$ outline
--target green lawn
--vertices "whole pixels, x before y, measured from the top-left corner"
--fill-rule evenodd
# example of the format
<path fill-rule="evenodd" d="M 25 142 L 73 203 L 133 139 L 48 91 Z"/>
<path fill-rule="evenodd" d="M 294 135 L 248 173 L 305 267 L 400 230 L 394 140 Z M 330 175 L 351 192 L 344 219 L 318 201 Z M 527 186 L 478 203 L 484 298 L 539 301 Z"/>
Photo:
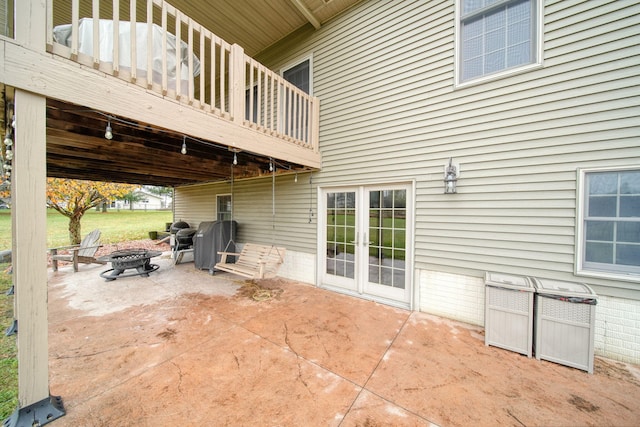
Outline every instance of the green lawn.
<path fill-rule="evenodd" d="M 136 240 L 148 238 L 148 231 L 164 231 L 167 223 L 172 222 L 172 211 L 109 211 L 104 213 L 91 210 L 84 215 L 81 221 L 82 228 L 81 233 L 82 237 L 97 227 L 101 230 L 101 243 L 115 243 L 130 240 Z M 6 336 L 5 331 L 11 324 L 13 320 L 13 296 L 7 296 L 6 291 L 11 287 L 12 277 L 6 271 L 8 264 L 0 264 L 0 385 L 0 423 L 14 412 L 18 405 L 17 393 L 18 389 L 18 369 L 16 343 L 15 336 Z M 48 209 L 47 220 L 47 247 L 65 246 L 69 244 L 68 219 L 55 211 Z M 0 250 L 11 249 L 11 215 L 9 210 L 0 210 Z"/>
<path fill-rule="evenodd" d="M 17 407 L 18 403 L 17 393 L 18 389 L 18 371 L 16 341 L 15 336 L 6 336 L 5 331 L 13 323 L 13 297 L 5 295 L 7 291 L 11 286 L 11 276 L 5 272 L 9 264 L 0 264 L 0 320 L 1 324 L 0 347 L 0 384 L 3 384 L 0 388 L 0 422 L 9 417 Z"/>
<path fill-rule="evenodd" d="M 368 237 L 369 243 L 369 254 L 372 256 L 378 256 L 380 251 L 384 257 L 404 260 L 405 254 L 405 233 L 406 221 L 403 217 L 394 219 L 387 217 L 382 218 L 382 224 L 379 228 L 380 219 L 374 215 L 370 217 Z M 337 253 L 347 253 L 354 254 L 356 245 L 352 242 L 356 241 L 355 215 L 338 215 L 329 215 L 327 219 L 326 239 L 329 244 L 334 243 L 335 247 Z"/>
<path fill-rule="evenodd" d="M 119 211 L 111 210 L 104 213 L 90 210 L 83 217 L 81 221 L 82 228 L 81 233 L 82 237 L 97 227 L 101 230 L 101 243 L 115 243 L 123 241 L 149 238 L 148 231 L 164 231 L 168 222 L 172 222 L 172 211 L 135 211 L 123 210 Z M 68 219 L 50 208 L 47 214 L 47 247 L 57 247 L 69 244 Z M 11 249 L 11 216 L 9 210 L 0 210 L 0 250 Z"/>

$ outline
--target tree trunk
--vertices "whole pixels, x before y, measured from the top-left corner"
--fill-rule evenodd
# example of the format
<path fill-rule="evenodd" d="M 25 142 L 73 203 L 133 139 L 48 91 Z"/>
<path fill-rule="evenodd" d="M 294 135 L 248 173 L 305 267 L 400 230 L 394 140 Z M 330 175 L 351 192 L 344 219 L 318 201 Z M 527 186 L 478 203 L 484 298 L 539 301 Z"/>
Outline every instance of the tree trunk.
<path fill-rule="evenodd" d="M 82 218 L 78 218 L 74 217 L 70 217 L 69 222 L 69 227 L 68 225 L 69 232 L 70 244 L 80 244 L 82 239 L 81 238 L 81 224 L 80 219 Z"/>

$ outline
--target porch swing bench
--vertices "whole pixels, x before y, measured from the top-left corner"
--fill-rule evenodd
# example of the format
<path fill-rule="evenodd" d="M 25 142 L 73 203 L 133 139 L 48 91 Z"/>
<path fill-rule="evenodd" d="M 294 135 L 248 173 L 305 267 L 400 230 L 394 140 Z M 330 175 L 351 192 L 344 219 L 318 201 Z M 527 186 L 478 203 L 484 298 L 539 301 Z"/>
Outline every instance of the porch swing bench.
<path fill-rule="evenodd" d="M 214 266 L 214 270 L 219 270 L 228 272 L 251 279 L 264 279 L 276 277 L 280 265 L 283 263 L 286 249 L 281 247 L 270 246 L 246 243 L 240 253 L 224 252 L 218 252 L 222 259 Z M 227 256 L 237 256 L 236 263 L 227 262 Z"/>

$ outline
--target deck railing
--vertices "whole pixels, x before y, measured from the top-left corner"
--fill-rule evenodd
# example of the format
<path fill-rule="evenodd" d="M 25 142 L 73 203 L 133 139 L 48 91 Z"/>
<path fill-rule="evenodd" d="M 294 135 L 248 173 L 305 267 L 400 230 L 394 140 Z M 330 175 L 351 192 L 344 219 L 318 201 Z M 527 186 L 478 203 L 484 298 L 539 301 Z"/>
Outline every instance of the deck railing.
<path fill-rule="evenodd" d="M 240 46 L 229 44 L 164 0 L 58 0 L 47 0 L 47 47 L 48 51 L 140 86 L 152 91 L 236 123 L 318 152 L 319 102 L 247 55 Z"/>

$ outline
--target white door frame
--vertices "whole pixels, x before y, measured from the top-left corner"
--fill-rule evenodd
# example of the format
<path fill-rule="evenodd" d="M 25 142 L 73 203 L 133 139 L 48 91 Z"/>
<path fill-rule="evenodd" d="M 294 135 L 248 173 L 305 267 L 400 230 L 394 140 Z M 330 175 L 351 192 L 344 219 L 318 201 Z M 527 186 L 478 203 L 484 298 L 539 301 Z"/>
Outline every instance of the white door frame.
<path fill-rule="evenodd" d="M 416 296 L 414 280 L 415 212 L 415 181 L 399 181 L 397 182 L 374 182 L 358 183 L 336 186 L 319 186 L 317 190 L 318 221 L 317 258 L 317 274 L 316 283 L 320 287 L 398 307 L 413 309 Z M 405 247 L 406 251 L 405 266 L 405 294 L 402 301 L 393 298 L 383 292 L 366 292 L 366 270 L 368 254 L 368 245 L 363 240 L 364 236 L 362 231 L 367 225 L 366 220 L 369 192 L 371 190 L 400 189 L 406 189 L 406 236 Z M 334 283 L 327 283 L 326 277 L 327 255 L 326 235 L 327 225 L 327 209 L 326 194 L 337 192 L 352 192 L 356 192 L 356 211 L 355 226 L 358 233 L 357 237 L 358 243 L 355 256 L 355 275 L 353 283 L 349 283 L 350 279 L 331 276 L 335 279 Z"/>

